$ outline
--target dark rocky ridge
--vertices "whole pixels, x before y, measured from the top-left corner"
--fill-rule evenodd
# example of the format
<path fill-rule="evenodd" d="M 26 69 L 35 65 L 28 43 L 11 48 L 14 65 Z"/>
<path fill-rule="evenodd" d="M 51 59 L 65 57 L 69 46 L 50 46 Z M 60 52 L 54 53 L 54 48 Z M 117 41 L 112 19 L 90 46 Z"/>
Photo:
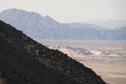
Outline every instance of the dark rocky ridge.
<path fill-rule="evenodd" d="M 94 71 L 89 68 L 88 68 L 76 61 L 67 56 L 67 55 L 60 52 L 56 50 L 51 50 L 44 46 L 40 44 L 23 34 L 21 31 L 17 30 L 8 24 L 4 23 L 5 22 L 0 21 L 0 73 L 2 74 L 0 74 L 2 78 L 6 79 L 6 84 L 106 84 Z"/>

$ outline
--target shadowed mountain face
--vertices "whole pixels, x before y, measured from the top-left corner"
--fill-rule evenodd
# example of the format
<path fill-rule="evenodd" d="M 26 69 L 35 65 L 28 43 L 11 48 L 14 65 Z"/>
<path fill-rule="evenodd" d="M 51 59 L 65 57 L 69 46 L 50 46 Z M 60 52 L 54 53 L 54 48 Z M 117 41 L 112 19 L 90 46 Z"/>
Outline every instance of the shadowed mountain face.
<path fill-rule="evenodd" d="M 105 84 L 105 82 L 98 76 L 97 76 L 95 72 L 89 68 L 88 68 L 76 61 L 67 56 L 67 55 L 60 52 L 56 50 L 52 50 L 40 44 L 23 34 L 21 31 L 17 30 L 11 26 L 1 21 L 0 22 L 0 77 L 4 79 L 5 79 L 6 84 Z"/>
<path fill-rule="evenodd" d="M 0 14 L 0 20 L 4 21 L 5 22 L 10 24 L 18 29 L 23 31 L 26 34 L 31 37 L 35 39 L 65 39 L 72 40 L 70 39 L 79 40 L 125 40 L 126 38 L 126 37 L 122 35 L 126 33 L 126 32 L 115 32 L 115 30 L 111 30 L 100 26 L 91 24 L 83 23 L 77 23 L 63 24 L 56 21 L 50 17 L 48 16 L 44 16 L 44 17 L 37 13 L 33 12 L 28 12 L 23 10 L 15 9 L 7 9 L 9 10 L 2 11 Z M 118 36 L 118 37 L 115 36 L 119 35 Z"/>

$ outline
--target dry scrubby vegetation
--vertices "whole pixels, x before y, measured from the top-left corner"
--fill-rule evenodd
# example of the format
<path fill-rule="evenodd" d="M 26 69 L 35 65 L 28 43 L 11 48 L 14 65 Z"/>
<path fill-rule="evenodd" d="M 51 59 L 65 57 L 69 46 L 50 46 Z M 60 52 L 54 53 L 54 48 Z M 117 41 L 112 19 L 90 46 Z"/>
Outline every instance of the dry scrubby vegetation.
<path fill-rule="evenodd" d="M 5 84 L 6 79 L 2 78 L 0 78 L 0 84 Z"/>

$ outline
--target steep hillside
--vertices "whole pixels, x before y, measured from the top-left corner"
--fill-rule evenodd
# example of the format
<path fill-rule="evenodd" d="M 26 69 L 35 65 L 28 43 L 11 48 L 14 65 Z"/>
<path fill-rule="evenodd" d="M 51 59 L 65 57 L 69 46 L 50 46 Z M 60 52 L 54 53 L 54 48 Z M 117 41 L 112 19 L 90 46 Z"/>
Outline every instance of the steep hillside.
<path fill-rule="evenodd" d="M 60 52 L 56 50 L 53 50 L 49 49 L 33 40 L 22 33 L 21 31 L 17 30 L 11 26 L 1 21 L 0 22 L 0 78 L 1 76 L 4 80 L 5 79 L 6 84 L 49 84 L 105 84 L 105 82 L 98 76 L 97 76 L 95 72 L 89 68 L 88 68 L 76 61 L 67 56 L 67 55 Z"/>

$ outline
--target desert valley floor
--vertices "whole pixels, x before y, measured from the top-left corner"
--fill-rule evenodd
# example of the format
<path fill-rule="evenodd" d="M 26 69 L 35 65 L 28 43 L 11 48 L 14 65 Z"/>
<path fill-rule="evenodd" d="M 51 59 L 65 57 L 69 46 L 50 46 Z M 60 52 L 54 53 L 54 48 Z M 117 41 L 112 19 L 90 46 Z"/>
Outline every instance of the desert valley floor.
<path fill-rule="evenodd" d="M 52 49 L 56 49 L 67 54 L 74 59 L 82 63 L 86 66 L 93 69 L 96 73 L 102 77 L 107 83 L 112 84 L 125 84 L 126 82 L 126 41 L 96 41 L 90 40 L 92 41 L 82 40 L 37 40 L 41 43 L 47 46 Z"/>

